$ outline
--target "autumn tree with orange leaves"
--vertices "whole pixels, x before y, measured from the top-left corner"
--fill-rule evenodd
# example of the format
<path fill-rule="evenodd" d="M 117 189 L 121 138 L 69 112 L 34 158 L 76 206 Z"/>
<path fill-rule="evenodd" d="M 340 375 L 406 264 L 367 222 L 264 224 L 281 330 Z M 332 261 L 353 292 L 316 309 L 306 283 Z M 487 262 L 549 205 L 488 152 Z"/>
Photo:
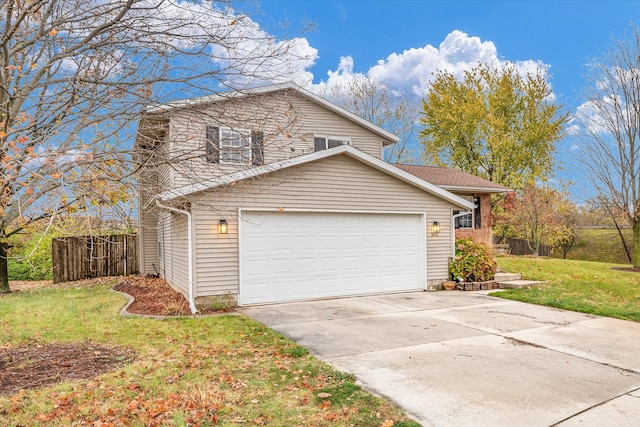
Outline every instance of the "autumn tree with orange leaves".
<path fill-rule="evenodd" d="M 252 79 L 274 80 L 278 61 L 291 60 L 291 41 L 276 39 L 265 33 L 246 15 L 238 12 L 237 3 L 178 0 L 129 0 L 117 1 L 83 0 L 0 0 L 0 280 L 0 293 L 9 291 L 7 268 L 8 239 L 35 222 L 82 208 L 89 203 L 115 204 L 122 199 L 128 179 L 135 170 L 130 151 L 136 122 L 144 105 L 221 91 L 232 82 L 250 84 Z"/>
<path fill-rule="evenodd" d="M 509 193 L 501 207 L 501 213 L 494 216 L 495 225 L 501 235 L 525 239 L 533 255 L 538 256 L 540 245 L 547 245 L 553 247 L 561 247 L 568 244 L 574 237 L 577 213 L 575 205 L 569 200 L 567 190 L 562 191 L 546 186 L 527 185 L 525 188 L 515 193 Z"/>

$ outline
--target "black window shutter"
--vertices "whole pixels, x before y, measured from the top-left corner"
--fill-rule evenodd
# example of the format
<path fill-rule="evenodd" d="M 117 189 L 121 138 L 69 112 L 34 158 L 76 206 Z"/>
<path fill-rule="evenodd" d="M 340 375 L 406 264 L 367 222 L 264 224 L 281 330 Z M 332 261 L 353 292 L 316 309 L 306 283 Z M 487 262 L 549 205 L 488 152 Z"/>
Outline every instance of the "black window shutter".
<path fill-rule="evenodd" d="M 482 224 L 481 223 L 481 199 L 478 197 L 474 197 L 474 201 L 475 207 L 474 211 L 475 227 L 476 229 L 480 229 Z"/>
<path fill-rule="evenodd" d="M 264 165 L 264 135 L 262 131 L 252 131 L 251 139 L 252 145 L 252 165 Z"/>
<path fill-rule="evenodd" d="M 219 128 L 215 126 L 206 126 L 206 161 L 213 163 L 220 163 L 220 155 L 219 150 L 220 146 L 219 137 Z"/>

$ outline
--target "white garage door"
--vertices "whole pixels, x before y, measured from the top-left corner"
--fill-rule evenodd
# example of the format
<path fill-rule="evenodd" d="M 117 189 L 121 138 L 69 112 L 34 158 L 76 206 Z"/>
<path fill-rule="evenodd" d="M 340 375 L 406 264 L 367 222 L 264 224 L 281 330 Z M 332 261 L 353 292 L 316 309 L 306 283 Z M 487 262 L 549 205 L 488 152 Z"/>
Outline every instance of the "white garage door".
<path fill-rule="evenodd" d="M 423 289 L 425 281 L 425 232 L 421 215 L 411 214 L 321 213 L 242 211 L 240 225 L 240 305 L 249 304 L 373 293 Z"/>

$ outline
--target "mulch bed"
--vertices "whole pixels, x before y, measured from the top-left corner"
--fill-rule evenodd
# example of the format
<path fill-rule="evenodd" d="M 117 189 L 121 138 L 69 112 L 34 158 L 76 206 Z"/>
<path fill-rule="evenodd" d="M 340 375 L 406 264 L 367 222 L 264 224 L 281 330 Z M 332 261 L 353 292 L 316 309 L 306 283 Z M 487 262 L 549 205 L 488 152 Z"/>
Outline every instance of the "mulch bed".
<path fill-rule="evenodd" d="M 151 276 L 128 276 L 122 280 L 119 284 L 113 287 L 113 289 L 127 294 L 133 297 L 135 301 L 126 309 L 129 313 L 149 315 L 166 316 L 174 316 L 191 315 L 189 305 L 184 295 L 171 288 L 165 280 Z M 209 314 L 233 311 L 232 308 L 225 310 L 218 310 L 203 308 L 199 309 L 200 314 Z"/>
<path fill-rule="evenodd" d="M 110 347 L 88 343 L 64 344 L 56 344 L 36 345 L 4 349 L 0 349 L 0 394 L 12 394 L 24 389 L 38 389 L 61 381 L 89 379 L 98 375 L 123 366 L 129 363 L 135 359 L 135 352 L 129 349 L 118 347 Z"/>
<path fill-rule="evenodd" d="M 126 309 L 130 313 L 150 315 L 161 315 L 165 316 L 180 315 L 187 315 L 191 314 L 188 302 L 182 294 L 174 290 L 162 279 L 149 276 L 130 276 L 121 281 L 118 285 L 114 286 L 113 289 L 127 294 L 134 298 L 134 302 Z"/>
<path fill-rule="evenodd" d="M 0 394 L 12 394 L 21 390 L 41 388 L 61 381 L 89 379 L 132 362 L 135 358 L 135 352 L 129 349 L 88 343 L 33 344 L 19 347 L 0 348 Z M 122 279 L 114 289 L 132 296 L 136 300 L 129 306 L 128 311 L 136 314 L 169 316 L 174 315 L 191 315 L 189 304 L 182 294 L 172 289 L 163 279 L 147 276 L 130 276 Z M 28 291 L 44 287 L 83 287 L 97 285 L 113 281 L 113 278 L 99 278 L 53 285 L 51 281 L 33 282 L 11 282 L 10 286 L 13 291 Z M 202 310 L 203 314 L 216 312 L 211 310 Z"/>

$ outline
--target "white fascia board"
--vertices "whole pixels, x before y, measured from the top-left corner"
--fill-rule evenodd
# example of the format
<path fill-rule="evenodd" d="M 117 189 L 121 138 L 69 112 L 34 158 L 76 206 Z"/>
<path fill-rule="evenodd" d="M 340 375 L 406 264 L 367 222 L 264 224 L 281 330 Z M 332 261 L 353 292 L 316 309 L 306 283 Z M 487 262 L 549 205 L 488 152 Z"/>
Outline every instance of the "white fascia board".
<path fill-rule="evenodd" d="M 168 201 L 180 197 L 184 197 L 198 192 L 212 189 L 238 181 L 255 177 L 268 173 L 303 164 L 344 153 L 368 165 L 391 175 L 436 196 L 448 201 L 457 206 L 473 210 L 474 204 L 439 187 L 404 171 L 348 145 L 343 145 L 330 149 L 316 152 L 279 162 L 229 174 L 221 177 L 163 192 L 158 195 L 161 200 Z"/>
<path fill-rule="evenodd" d="M 368 121 L 321 97 L 311 92 L 292 82 L 264 86 L 240 91 L 234 91 L 190 99 L 179 101 L 170 102 L 166 104 L 149 105 L 144 112 L 155 113 L 176 109 L 191 107 L 203 104 L 212 103 L 224 100 L 255 94 L 264 94 L 281 90 L 291 89 L 296 91 L 316 103 L 350 120 L 395 143 L 400 141 L 399 137 Z"/>
<path fill-rule="evenodd" d="M 441 185 L 439 187 L 452 192 L 464 192 L 487 193 L 506 193 L 514 191 L 507 188 L 502 189 L 492 188 L 475 187 L 459 186 L 455 186 Z"/>

